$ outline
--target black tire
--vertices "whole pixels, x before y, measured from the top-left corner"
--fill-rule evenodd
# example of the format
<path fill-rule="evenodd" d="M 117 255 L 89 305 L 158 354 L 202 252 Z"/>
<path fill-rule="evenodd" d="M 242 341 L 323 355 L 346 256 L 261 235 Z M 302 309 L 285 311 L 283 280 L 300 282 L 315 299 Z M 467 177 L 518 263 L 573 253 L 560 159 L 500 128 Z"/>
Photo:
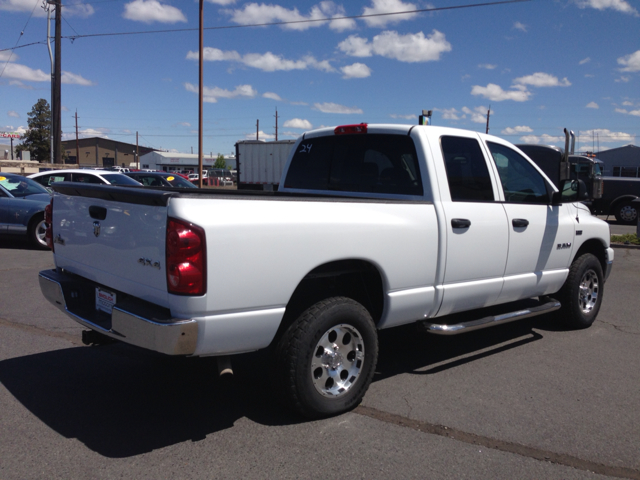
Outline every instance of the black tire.
<path fill-rule="evenodd" d="M 633 203 L 626 201 L 620 203 L 615 207 L 614 212 L 615 217 L 618 222 L 627 225 L 635 225 L 638 220 L 638 212 L 637 208 Z"/>
<path fill-rule="evenodd" d="M 31 244 L 35 247 L 42 249 L 48 249 L 45 238 L 46 225 L 44 221 L 44 213 L 40 213 L 33 216 L 29 224 L 28 231 L 28 238 Z"/>
<path fill-rule="evenodd" d="M 305 311 L 290 325 L 277 344 L 275 352 L 276 358 L 276 393 L 291 407 L 307 418 L 320 418 L 336 415 L 354 409 L 362 400 L 373 378 L 378 356 L 378 342 L 376 328 L 368 311 L 358 302 L 346 297 L 334 297 L 320 301 Z"/>
<path fill-rule="evenodd" d="M 604 281 L 601 263 L 593 254 L 587 253 L 575 259 L 570 268 L 569 274 L 560 292 L 560 301 L 562 305 L 560 312 L 563 321 L 569 328 L 580 329 L 591 327 L 597 316 L 602 302 L 604 290 Z"/>

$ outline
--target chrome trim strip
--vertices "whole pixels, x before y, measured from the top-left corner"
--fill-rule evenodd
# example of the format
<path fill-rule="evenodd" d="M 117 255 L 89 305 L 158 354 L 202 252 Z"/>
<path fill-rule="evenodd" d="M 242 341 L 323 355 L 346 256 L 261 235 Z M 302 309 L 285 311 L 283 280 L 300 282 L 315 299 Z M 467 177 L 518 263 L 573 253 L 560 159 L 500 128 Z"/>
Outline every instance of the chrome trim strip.
<path fill-rule="evenodd" d="M 425 332 L 443 335 L 455 335 L 507 323 L 551 312 L 561 308 L 560 302 L 553 300 L 537 307 L 529 308 L 494 316 L 489 316 L 468 322 L 464 322 L 452 325 L 430 323 L 428 322 L 419 322 Z"/>
<path fill-rule="evenodd" d="M 112 315 L 111 329 L 106 329 L 72 312 L 68 309 L 62 286 L 58 281 L 51 277 L 52 272 L 56 275 L 61 275 L 54 271 L 47 270 L 39 272 L 39 281 L 42 293 L 47 300 L 75 321 L 82 325 L 112 338 L 147 349 L 170 355 L 192 355 L 196 349 L 198 334 L 198 323 L 192 319 L 176 319 L 169 323 L 160 323 L 129 312 L 115 305 Z"/>

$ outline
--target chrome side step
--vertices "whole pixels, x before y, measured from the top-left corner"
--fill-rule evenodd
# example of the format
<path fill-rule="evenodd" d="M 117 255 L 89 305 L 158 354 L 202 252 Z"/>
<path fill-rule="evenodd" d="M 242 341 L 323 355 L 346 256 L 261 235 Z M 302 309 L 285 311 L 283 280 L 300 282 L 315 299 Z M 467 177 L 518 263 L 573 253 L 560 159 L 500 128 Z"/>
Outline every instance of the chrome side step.
<path fill-rule="evenodd" d="M 552 312 L 560 309 L 561 305 L 559 301 L 548 297 L 543 300 L 537 301 L 532 299 L 514 304 L 508 304 L 481 310 L 485 315 L 480 318 L 467 319 L 453 323 L 465 316 L 468 318 L 471 312 L 463 314 L 456 314 L 446 317 L 439 318 L 438 320 L 443 320 L 447 323 L 433 323 L 431 319 L 418 322 L 418 328 L 424 332 L 442 335 L 455 335 L 498 325 L 527 318 Z M 514 306 L 518 309 L 513 310 Z"/>

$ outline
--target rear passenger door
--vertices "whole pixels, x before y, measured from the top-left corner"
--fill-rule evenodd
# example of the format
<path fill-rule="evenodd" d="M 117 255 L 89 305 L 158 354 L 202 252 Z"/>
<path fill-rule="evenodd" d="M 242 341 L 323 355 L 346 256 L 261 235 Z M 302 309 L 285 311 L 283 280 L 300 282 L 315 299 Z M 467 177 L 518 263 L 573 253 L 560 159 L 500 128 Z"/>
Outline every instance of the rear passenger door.
<path fill-rule="evenodd" d="M 504 196 L 504 209 L 507 215 L 509 232 L 509 245 L 504 287 L 499 299 L 500 303 L 555 292 L 560 288 L 566 276 L 566 269 L 570 262 L 575 229 L 575 224 L 565 205 L 551 206 L 550 201 L 553 189 L 545 179 L 531 163 L 519 153 L 507 145 L 488 141 L 487 145 L 498 173 Z"/>
<path fill-rule="evenodd" d="M 455 135 L 444 135 L 440 137 L 440 147 L 446 170 L 446 182 L 448 190 L 441 185 L 441 202 L 445 213 L 447 233 L 446 242 L 446 259 L 443 289 L 443 299 L 438 315 L 442 315 L 495 304 L 501 292 L 508 251 L 508 238 L 507 219 L 504 208 L 499 201 L 496 180 L 477 136 L 460 133 Z"/>

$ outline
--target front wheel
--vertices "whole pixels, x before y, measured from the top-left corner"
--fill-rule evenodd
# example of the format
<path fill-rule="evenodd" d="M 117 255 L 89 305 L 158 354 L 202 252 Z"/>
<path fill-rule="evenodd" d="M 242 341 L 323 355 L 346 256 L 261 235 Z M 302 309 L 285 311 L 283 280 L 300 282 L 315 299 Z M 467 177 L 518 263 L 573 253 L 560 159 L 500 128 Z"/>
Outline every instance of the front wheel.
<path fill-rule="evenodd" d="M 602 302 L 604 282 L 601 264 L 593 254 L 587 253 L 577 258 L 571 266 L 568 277 L 560 292 L 560 299 L 562 306 L 560 312 L 565 323 L 569 327 L 578 329 L 587 328 L 592 325 L 596 318 Z"/>
<path fill-rule="evenodd" d="M 307 418 L 319 418 L 340 414 L 353 408 L 361 402 L 372 380 L 378 356 L 378 343 L 376 329 L 369 312 L 359 303 L 346 297 L 333 297 L 319 302 L 301 314 L 287 330 L 278 343 L 276 349 L 277 387 L 287 403 Z"/>
<path fill-rule="evenodd" d="M 638 211 L 634 204 L 630 202 L 622 202 L 616 206 L 614 213 L 616 220 L 620 223 L 628 225 L 633 225 L 637 223 L 638 219 Z"/>

